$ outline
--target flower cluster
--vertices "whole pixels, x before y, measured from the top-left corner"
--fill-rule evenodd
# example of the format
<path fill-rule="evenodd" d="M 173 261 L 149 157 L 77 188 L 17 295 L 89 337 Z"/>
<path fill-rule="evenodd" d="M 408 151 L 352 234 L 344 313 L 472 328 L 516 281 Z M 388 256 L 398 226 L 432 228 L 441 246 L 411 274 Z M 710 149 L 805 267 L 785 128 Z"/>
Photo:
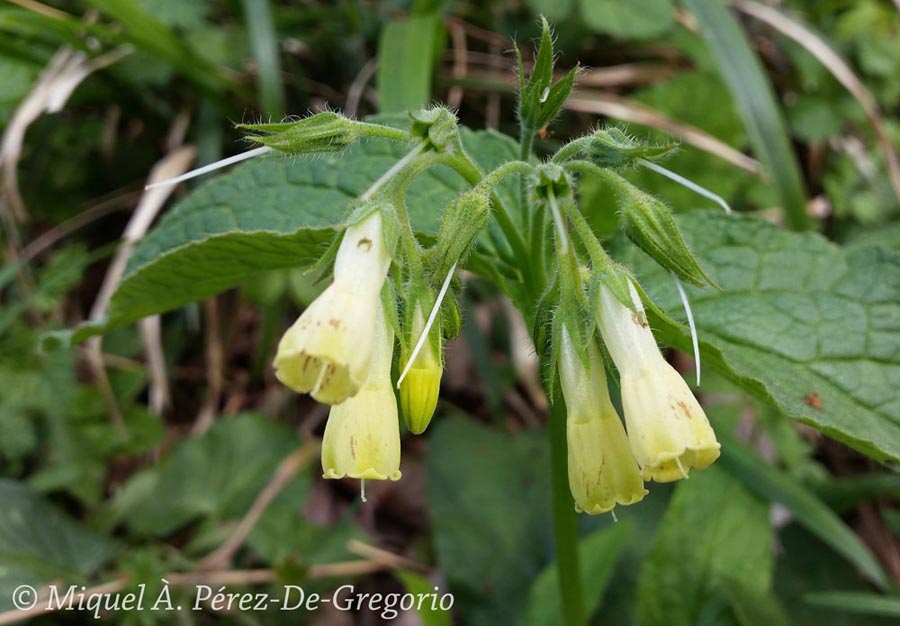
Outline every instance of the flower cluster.
<path fill-rule="evenodd" d="M 519 83 L 520 160 L 506 160 L 487 173 L 467 153 L 455 113 L 442 106 L 411 112 L 406 128 L 352 120 L 332 111 L 272 124 L 240 125 L 256 148 L 157 184 L 170 185 L 246 159 L 276 152 L 294 155 L 340 151 L 365 138 L 402 142 L 409 150 L 351 204 L 347 225 L 319 263 L 319 269 L 333 260 L 333 280 L 282 336 L 274 362 L 275 374 L 284 385 L 332 406 L 323 439 L 322 460 L 325 478 L 396 479 L 400 478 L 400 416 L 412 434 L 425 432 L 436 409 L 443 370 L 443 342 L 460 331 L 459 309 L 453 296 L 445 298 L 458 268 L 464 268 L 494 282 L 529 319 L 551 402 L 565 401 L 568 481 L 577 510 L 596 515 L 643 499 L 645 481 L 666 482 L 688 477 L 690 470 L 707 467 L 719 457 L 719 445 L 700 404 L 656 346 L 634 276 L 610 259 L 576 201 L 576 188 L 583 176 L 604 184 L 618 198 L 621 229 L 635 245 L 674 277 L 686 308 L 696 356 L 700 347 L 681 280 L 698 287 L 714 284 L 686 244 L 667 205 L 634 186 L 620 173 L 641 166 L 674 180 L 729 209 L 723 199 L 655 163 L 676 148 L 673 144 L 649 145 L 616 128 L 599 129 L 565 144 L 544 163 L 532 158 L 531 143 L 560 112 L 573 87 L 578 67 L 555 81 L 553 36 L 544 19 L 539 47 L 528 78 L 518 49 Z M 424 247 L 406 209 L 407 193 L 415 176 L 437 165 L 450 169 L 467 185 L 442 211 L 439 230 L 422 233 L 432 245 Z M 619 417 L 607 385 L 604 346 L 619 375 L 624 421 Z M 565 457 L 561 437 L 552 439 L 555 460 Z M 391 375 L 396 351 L 398 376 L 395 391 Z M 495 162 L 502 149 L 482 161 Z M 554 254 L 547 254 L 553 229 Z"/>
<path fill-rule="evenodd" d="M 707 467 L 719 457 L 719 444 L 702 408 L 679 373 L 663 357 L 653 335 L 633 277 L 609 258 L 578 208 L 573 193 L 572 163 L 540 165 L 531 183 L 533 200 L 546 208 L 553 220 L 558 264 L 558 302 L 550 322 L 552 352 L 555 356 L 549 386 L 552 392 L 556 375 L 566 407 L 569 485 L 578 510 L 597 514 L 641 500 L 645 494 L 644 481 L 668 482 L 687 477 L 691 469 Z M 624 179 L 601 170 L 628 205 L 622 212 L 634 214 L 634 241 L 643 248 L 657 252 L 659 263 L 695 283 L 710 282 L 690 252 L 662 203 L 632 188 Z M 610 399 L 598 338 L 602 340 L 619 374 L 624 425 Z M 582 266 L 580 251 L 588 252 L 592 269 Z M 575 163 L 593 173 L 599 168 L 595 163 Z M 570 225 L 581 242 L 581 247 L 571 243 Z"/>
<path fill-rule="evenodd" d="M 643 481 L 669 482 L 688 477 L 689 470 L 707 467 L 718 458 L 720 446 L 702 408 L 679 373 L 663 358 L 650 329 L 642 304 L 633 285 L 628 283 L 632 307 L 625 306 L 605 287 L 601 286 L 597 297 L 596 324 L 619 374 L 625 427 L 610 400 L 603 361 L 595 341 L 589 340 L 587 363 L 582 362 L 567 329 L 562 330 L 558 361 L 559 379 L 567 410 L 567 432 L 570 488 L 578 510 L 590 513 L 604 513 L 618 504 L 628 505 L 641 500 L 646 493 Z"/>
<path fill-rule="evenodd" d="M 277 378 L 284 384 L 299 393 L 309 393 L 318 401 L 332 405 L 323 440 L 322 462 L 325 478 L 400 479 L 400 439 L 397 404 L 391 382 L 391 367 L 394 349 L 394 331 L 386 317 L 381 295 L 392 259 L 384 234 L 384 210 L 376 205 L 369 215 L 346 229 L 335 257 L 333 281 L 281 338 L 274 364 Z"/>

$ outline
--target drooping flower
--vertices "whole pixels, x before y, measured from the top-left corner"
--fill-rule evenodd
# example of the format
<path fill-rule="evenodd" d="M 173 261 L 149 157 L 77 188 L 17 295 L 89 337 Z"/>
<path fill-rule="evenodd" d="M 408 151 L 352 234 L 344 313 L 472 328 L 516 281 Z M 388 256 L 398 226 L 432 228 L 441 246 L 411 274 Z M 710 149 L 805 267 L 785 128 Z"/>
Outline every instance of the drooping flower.
<path fill-rule="evenodd" d="M 318 402 L 338 404 L 357 393 L 367 375 L 374 345 L 376 311 L 380 305 L 379 295 L 392 259 L 383 239 L 383 217 L 377 209 L 372 214 L 346 229 L 335 260 L 333 283 L 310 305 L 281 339 L 274 364 L 277 378 L 284 384 L 299 393 L 310 393 Z"/>
<path fill-rule="evenodd" d="M 600 514 L 613 509 L 617 504 L 628 505 L 640 501 L 646 493 L 637 463 L 630 449 L 623 424 L 610 400 L 603 363 L 598 348 L 593 343 L 588 347 L 589 369 L 585 367 L 575 350 L 568 330 L 563 328 L 559 360 L 559 376 L 567 411 L 568 470 L 570 488 L 578 510 L 591 514 Z"/>
<path fill-rule="evenodd" d="M 415 434 L 421 434 L 428 426 L 434 413 L 438 399 L 443 368 L 440 357 L 440 347 L 435 345 L 435 337 L 426 337 L 421 349 L 415 357 L 400 385 L 400 396 L 401 412 L 408 429 Z M 413 316 L 411 337 L 414 341 L 419 338 L 425 327 L 425 320 L 420 306 L 417 303 Z M 401 370 L 408 364 L 401 360 Z"/>
<path fill-rule="evenodd" d="M 629 442 L 645 480 L 668 482 L 687 477 L 690 469 L 707 467 L 718 458 L 720 446 L 702 408 L 682 377 L 663 357 L 650 330 L 643 307 L 634 285 L 628 283 L 635 311 L 623 305 L 605 286 L 600 288 L 598 322 L 601 334 L 620 373 L 622 397 Z"/>
<path fill-rule="evenodd" d="M 322 443 L 322 463 L 325 479 L 336 479 L 345 477 L 381 480 L 397 480 L 401 477 L 400 466 L 400 438 L 397 405 L 392 386 L 390 374 L 394 340 L 393 330 L 387 322 L 379 303 L 376 319 L 374 350 L 368 375 L 357 394 L 331 407 Z"/>

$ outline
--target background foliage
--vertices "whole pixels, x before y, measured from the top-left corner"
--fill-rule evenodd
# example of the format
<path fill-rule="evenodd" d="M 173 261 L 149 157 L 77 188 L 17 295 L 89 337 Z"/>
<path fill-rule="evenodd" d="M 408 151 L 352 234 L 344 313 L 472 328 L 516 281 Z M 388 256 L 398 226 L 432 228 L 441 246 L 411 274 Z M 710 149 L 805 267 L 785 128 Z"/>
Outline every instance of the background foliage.
<path fill-rule="evenodd" d="M 0 623 L 16 617 L 9 598 L 16 585 L 64 581 L 83 585 L 153 583 L 172 573 L 264 571 L 262 585 L 299 584 L 325 592 L 351 580 L 364 592 L 440 587 L 455 593 L 454 624 L 560 624 L 551 524 L 545 402 L 522 344 L 521 322 L 486 277 L 504 279 L 490 236 L 470 263 L 462 337 L 451 345 L 439 414 L 425 437 L 404 439 L 404 480 L 371 487 L 364 506 L 352 481 L 326 485 L 319 477 L 315 446 L 326 413 L 276 384 L 269 365 L 280 333 L 321 288 L 301 268 L 317 259 L 343 218 L 347 202 L 390 166 L 401 150 L 374 139 L 334 157 L 260 159 L 166 197 L 141 195 L 153 166 L 186 169 L 244 150 L 231 124 L 332 108 L 402 124 L 400 112 L 441 100 L 458 108 L 470 152 L 486 168 L 517 155 L 515 114 L 513 39 L 529 53 L 541 12 L 555 22 L 559 69 L 586 66 L 564 114 L 535 144 L 540 155 L 600 124 L 628 123 L 632 133 L 657 141 L 673 135 L 684 145 L 665 165 L 723 196 L 742 215 L 720 216 L 711 202 L 645 169 L 626 175 L 683 214 L 677 221 L 720 290 L 690 290 L 706 367 L 700 396 L 723 442 L 723 459 L 675 487 L 657 486 L 642 504 L 581 522 L 582 577 L 594 624 L 887 624 L 898 617 L 900 453 L 900 170 L 896 169 L 900 6 L 887 0 L 773 1 L 774 17 L 757 3 L 687 0 L 464 2 L 278 2 L 271 0 L 13 0 L 0 7 L 0 110 L 5 264 L 0 272 Z M 684 321 L 672 280 L 616 235 L 615 203 L 606 187 L 587 181 L 579 199 L 593 226 L 638 274 L 654 301 L 676 322 Z M 433 170 L 415 182 L 409 200 L 415 228 L 427 238 L 463 182 L 449 171 Z M 209 612 L 179 614 L 185 623 L 379 623 L 374 615 Z M 653 324 L 668 346 L 690 349 L 684 328 L 660 316 Z M 111 613 L 113 622 L 147 624 L 168 618 L 145 613 Z M 69 329 L 86 320 L 75 339 L 104 331 L 103 340 L 69 348 Z M 35 623 L 88 623 L 90 615 L 38 616 Z M 448 624 L 448 615 L 403 615 L 401 623 Z M 156 225 L 144 238 L 131 216 L 148 215 Z M 690 377 L 691 360 L 673 351 L 674 362 Z M 511 206 L 519 201 L 516 184 L 502 191 Z"/>

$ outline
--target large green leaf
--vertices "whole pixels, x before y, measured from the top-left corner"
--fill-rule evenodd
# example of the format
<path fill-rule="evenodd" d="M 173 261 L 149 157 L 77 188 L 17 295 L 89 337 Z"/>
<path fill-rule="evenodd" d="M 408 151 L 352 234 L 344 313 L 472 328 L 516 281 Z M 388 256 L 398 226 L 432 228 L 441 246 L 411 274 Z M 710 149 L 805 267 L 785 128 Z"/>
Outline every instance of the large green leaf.
<path fill-rule="evenodd" d="M 691 475 L 691 479 L 680 484 L 663 519 L 641 573 L 639 584 L 638 612 L 640 626 L 693 626 L 697 624 L 738 624 L 738 605 L 732 599 L 738 589 L 741 597 L 768 597 L 773 568 L 773 534 L 769 523 L 767 506 L 747 492 L 738 481 L 722 471 L 714 467 Z"/>
<path fill-rule="evenodd" d="M 20 585 L 40 586 L 54 580 L 62 580 L 72 584 L 86 584 L 88 576 L 114 556 L 117 550 L 116 544 L 70 518 L 25 485 L 10 480 L 0 480 L 0 551 L 0 611 L 13 609 L 11 602 L 13 590 Z"/>
<path fill-rule="evenodd" d="M 434 525 L 438 559 L 456 598 L 461 621 L 469 626 L 490 626 L 516 623 L 531 584 L 551 559 L 552 541 L 550 510 L 549 460 L 545 437 L 532 434 L 514 435 L 490 430 L 469 420 L 451 419 L 438 423 L 433 435 L 428 460 L 428 499 Z"/>
<path fill-rule="evenodd" d="M 83 326 L 72 336 L 60 336 L 61 341 L 79 341 L 110 328 L 195 301 L 233 287 L 249 276 L 263 270 L 310 265 L 320 256 L 346 216 L 349 205 L 400 158 L 408 147 L 383 140 L 367 140 L 342 153 L 327 156 L 303 157 L 271 157 L 255 159 L 205 184 L 172 209 L 138 245 L 110 305 L 107 322 Z M 445 167 L 428 169 L 413 182 L 407 197 L 412 224 L 423 233 L 435 233 L 439 225 L 442 209 L 464 186 L 463 179 Z M 472 156 L 486 170 L 517 157 L 517 148 L 512 139 L 494 132 L 463 132 L 464 143 Z M 514 188 L 508 185 L 499 190 L 507 203 L 515 202 Z"/>
<path fill-rule="evenodd" d="M 772 401 L 784 414 L 808 424 L 878 460 L 900 460 L 900 302 L 900 254 L 876 246 L 844 250 L 815 234 L 788 233 L 761 219 L 697 211 L 681 216 L 678 222 L 705 269 L 722 290 L 687 288 L 697 325 L 705 366 L 713 366 L 759 397 Z M 677 318 L 681 318 L 681 306 L 672 278 L 641 254 L 632 258 L 652 299 Z M 683 349 L 691 349 L 686 331 L 659 322 L 658 328 L 664 340 Z"/>

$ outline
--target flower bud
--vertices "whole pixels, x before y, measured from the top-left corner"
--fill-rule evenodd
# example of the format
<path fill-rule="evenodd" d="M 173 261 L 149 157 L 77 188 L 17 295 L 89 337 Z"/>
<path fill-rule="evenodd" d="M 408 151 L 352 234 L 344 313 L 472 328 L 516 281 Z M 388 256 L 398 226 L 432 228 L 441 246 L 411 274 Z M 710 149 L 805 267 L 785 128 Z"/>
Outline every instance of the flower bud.
<path fill-rule="evenodd" d="M 484 193 L 472 191 L 462 194 L 450 203 L 444 212 L 436 246 L 437 263 L 435 273 L 440 276 L 446 274 L 454 264 L 463 263 L 471 251 L 478 235 L 487 222 L 490 215 L 490 197 Z"/>
<path fill-rule="evenodd" d="M 458 135 L 458 122 L 456 116 L 448 109 L 444 107 L 433 107 L 409 113 L 412 123 L 410 134 L 414 137 L 425 139 L 438 151 L 444 151 Z"/>
<path fill-rule="evenodd" d="M 357 123 L 335 112 L 326 111 L 296 121 L 266 124 L 237 124 L 238 128 L 249 131 L 248 140 L 290 154 L 297 154 L 340 151 L 353 143 L 360 135 L 357 129 Z"/>
<path fill-rule="evenodd" d="M 375 319 L 380 306 L 379 295 L 391 261 L 391 256 L 384 243 L 381 211 L 375 211 L 361 221 L 347 228 L 335 257 L 334 281 L 304 312 L 282 338 L 279 344 L 274 364 L 277 378 L 288 387 L 300 393 L 310 393 L 317 401 L 329 404 L 338 404 L 357 393 L 367 376 L 375 340 Z"/>
<path fill-rule="evenodd" d="M 596 164 L 605 168 L 620 169 L 632 166 L 642 159 L 651 160 L 657 160 L 669 155 L 677 149 L 677 144 L 665 144 L 656 146 L 641 142 L 615 127 L 609 127 L 604 129 L 596 131 L 592 136 L 587 150 L 589 159 Z"/>
<path fill-rule="evenodd" d="M 598 349 L 592 340 L 588 349 L 589 369 L 585 368 L 576 351 L 568 330 L 563 327 L 559 357 L 559 375 L 567 412 L 568 471 L 570 488 L 578 510 L 591 514 L 600 514 L 613 509 L 617 504 L 628 505 L 640 501 L 647 492 L 644 488 L 638 465 L 631 451 L 623 425 L 609 397 L 603 362 Z"/>
<path fill-rule="evenodd" d="M 402 417 L 410 431 L 416 435 L 424 432 L 432 419 L 438 400 L 443 369 L 440 354 L 440 327 L 435 324 L 400 385 L 400 400 Z M 424 316 L 420 306 L 416 305 L 413 317 L 410 349 L 414 347 L 424 329 Z M 409 359 L 403 357 L 400 364 L 401 369 L 405 369 Z"/>
<path fill-rule="evenodd" d="M 635 187 L 621 178 L 616 186 L 620 201 L 623 226 L 629 238 L 658 263 L 686 281 L 697 286 L 714 283 L 705 273 L 684 240 L 675 222 L 670 210 L 663 202 Z"/>
<path fill-rule="evenodd" d="M 362 479 L 397 480 L 401 477 L 400 466 L 400 435 L 396 401 L 391 384 L 390 373 L 394 341 L 393 331 L 387 322 L 379 302 L 375 330 L 375 343 L 371 367 L 365 381 L 357 394 L 331 408 L 322 443 L 322 464 L 325 479 L 336 479 L 346 477 Z"/>
<path fill-rule="evenodd" d="M 630 288 L 634 311 L 624 305 L 606 288 L 601 286 L 599 291 L 598 322 L 601 334 L 619 371 L 625 417 L 630 445 L 646 481 L 669 482 L 687 476 L 690 469 L 707 467 L 718 458 L 720 446 L 703 410 L 683 379 L 662 356 L 650 329 L 639 297 L 632 283 Z"/>

